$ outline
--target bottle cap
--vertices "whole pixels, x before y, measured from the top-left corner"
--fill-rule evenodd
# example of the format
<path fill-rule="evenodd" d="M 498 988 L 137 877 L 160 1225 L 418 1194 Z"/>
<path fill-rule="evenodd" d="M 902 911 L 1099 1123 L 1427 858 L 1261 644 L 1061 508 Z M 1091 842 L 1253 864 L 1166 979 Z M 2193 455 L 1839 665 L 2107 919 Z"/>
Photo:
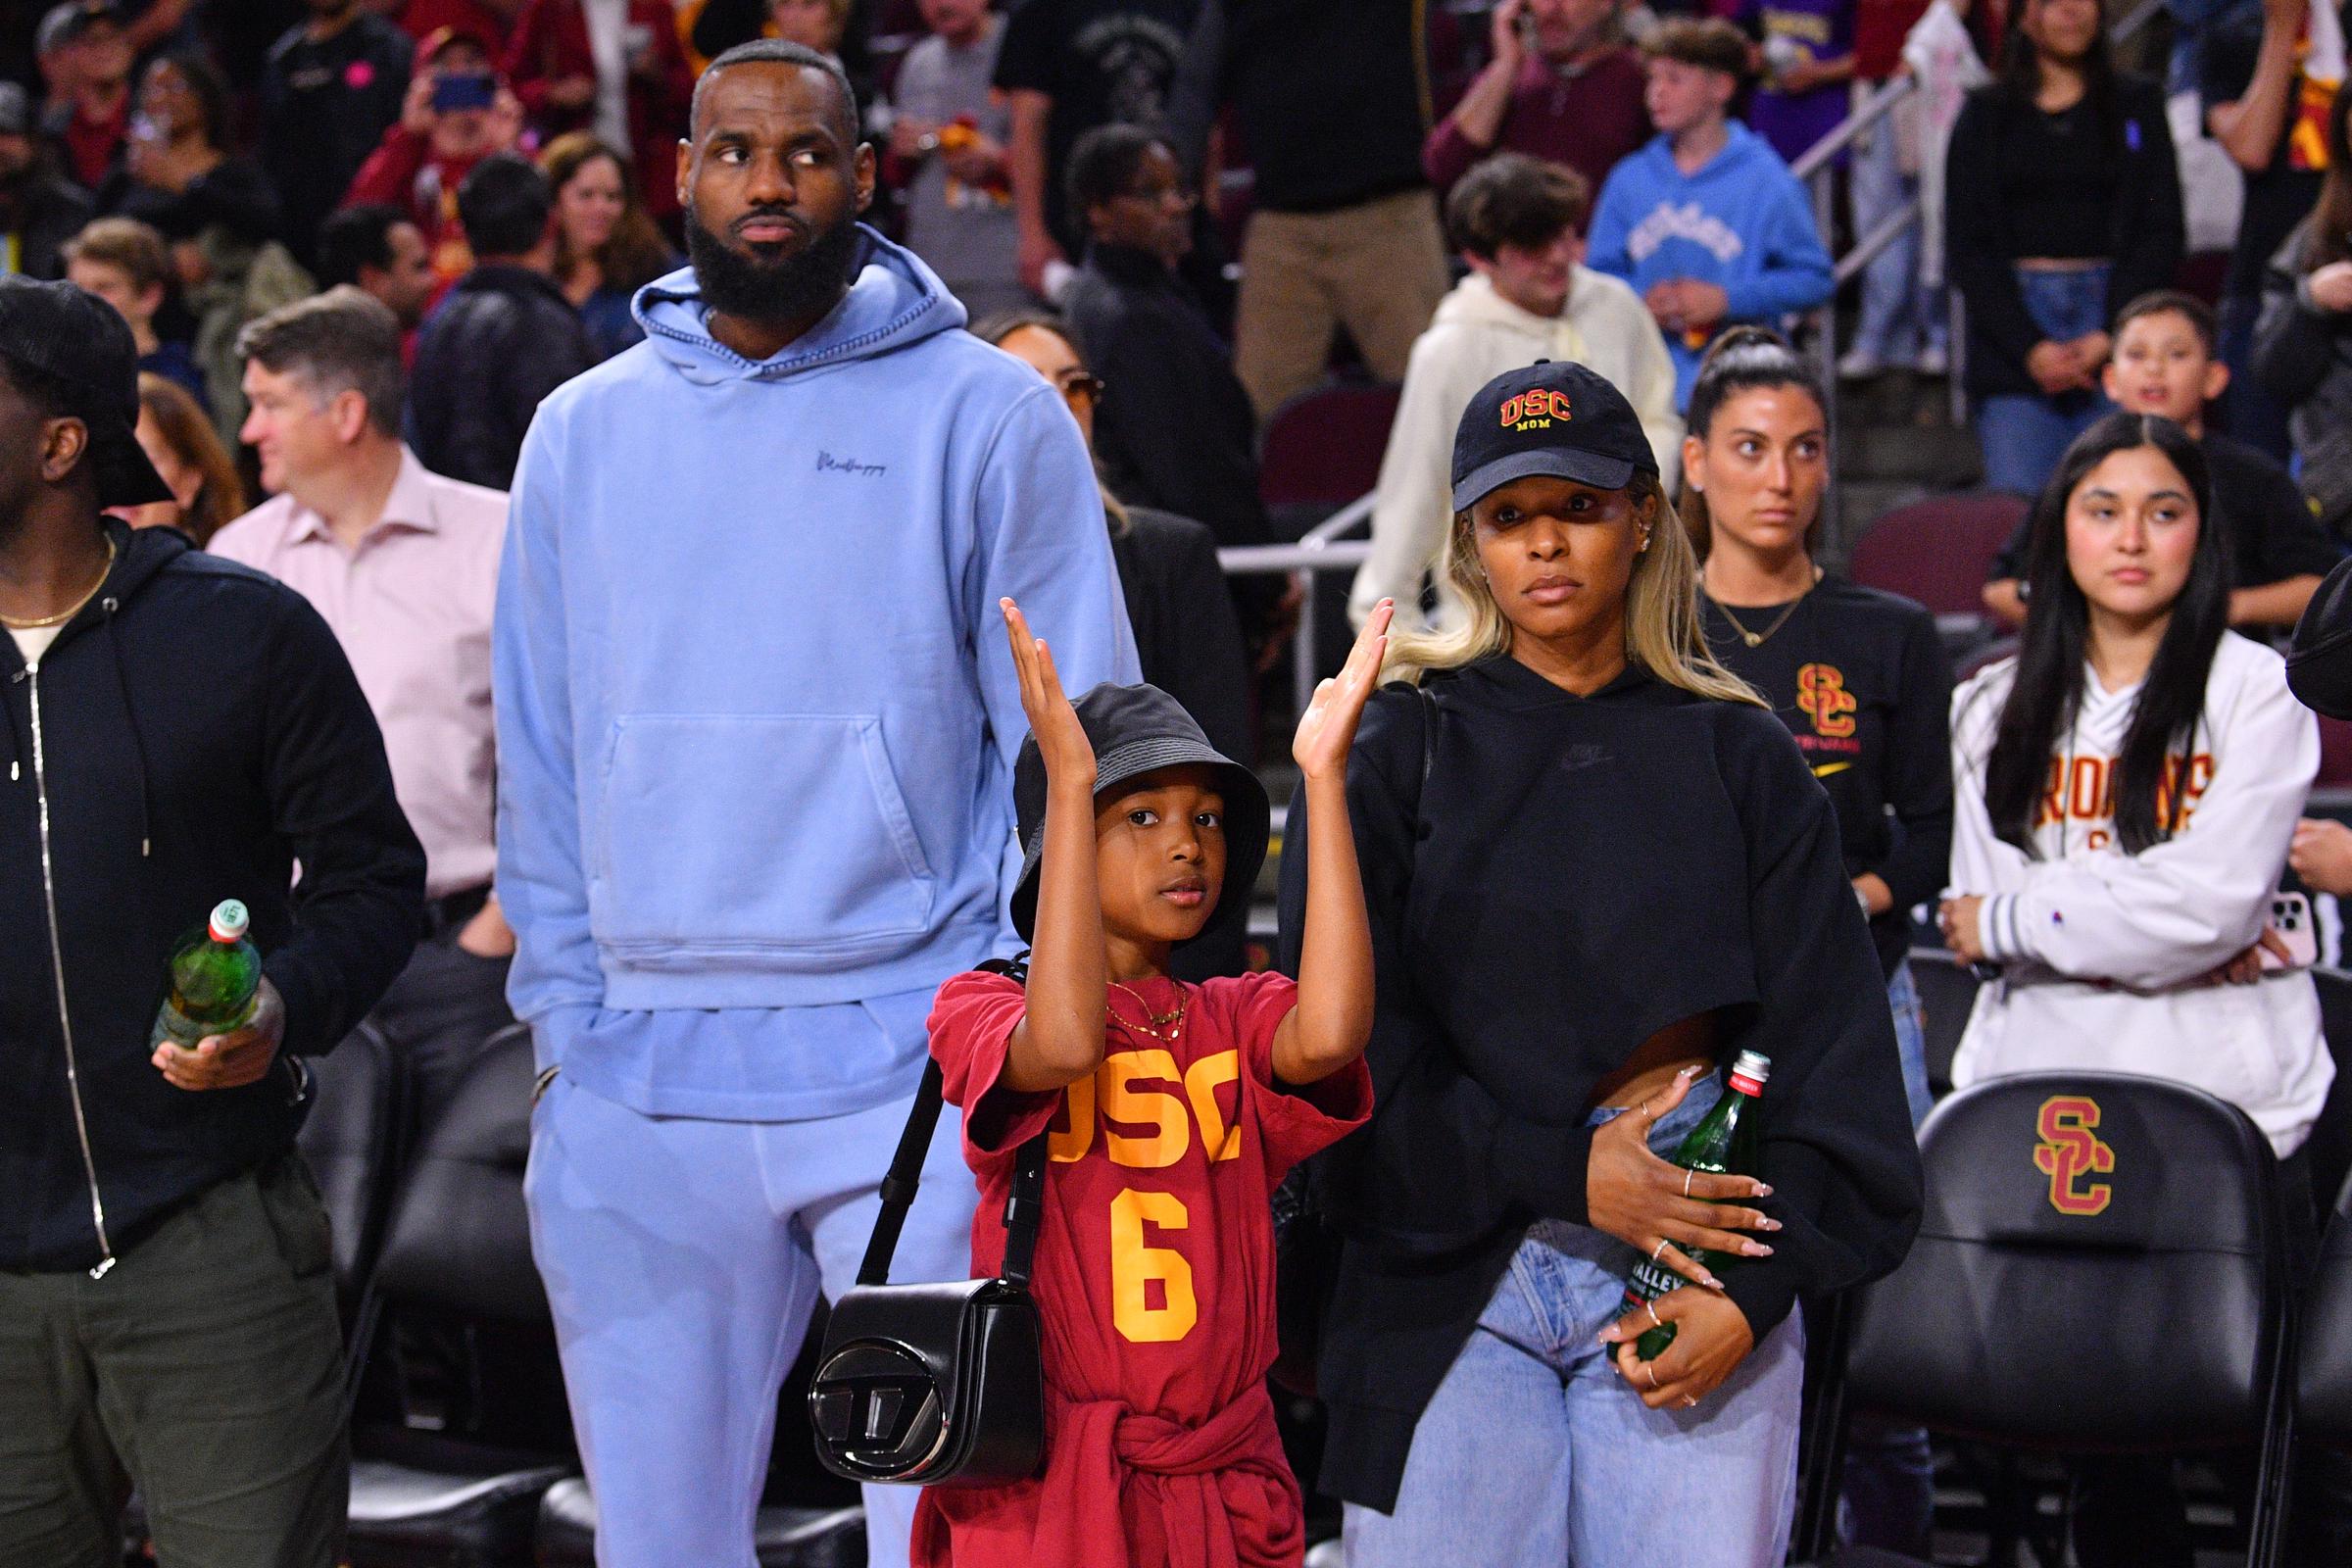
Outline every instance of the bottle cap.
<path fill-rule="evenodd" d="M 249 914 L 245 906 L 238 900 L 222 900 L 213 910 L 209 924 L 209 933 L 213 940 L 223 945 L 234 944 L 243 938 L 249 926 Z"/>
<path fill-rule="evenodd" d="M 1771 1065 L 1770 1058 L 1754 1051 L 1741 1051 L 1731 1068 L 1730 1085 L 1736 1091 L 1752 1096 L 1759 1095 L 1768 1079 Z"/>

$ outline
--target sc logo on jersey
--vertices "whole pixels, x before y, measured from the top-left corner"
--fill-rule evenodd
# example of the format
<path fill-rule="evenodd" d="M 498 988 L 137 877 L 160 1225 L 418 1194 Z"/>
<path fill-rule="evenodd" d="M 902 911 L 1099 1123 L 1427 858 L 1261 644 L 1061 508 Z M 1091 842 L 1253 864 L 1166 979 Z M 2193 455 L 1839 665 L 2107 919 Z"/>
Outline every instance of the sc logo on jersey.
<path fill-rule="evenodd" d="M 2093 1175 L 2112 1172 L 2116 1167 L 2115 1150 L 2094 1133 L 2102 1115 L 2096 1102 L 2081 1096 L 2057 1096 L 2044 1102 L 2036 1118 L 2039 1140 L 2033 1156 L 2035 1167 L 2049 1177 L 2049 1202 L 2059 1213 L 2087 1217 L 2103 1212 L 2112 1200 L 2112 1185 L 2090 1179 Z"/>
<path fill-rule="evenodd" d="M 1811 719 L 1816 734 L 1825 738 L 1842 739 L 1852 735 L 1857 727 L 1853 715 L 1858 710 L 1858 701 L 1845 687 L 1841 671 L 1830 663 L 1809 662 L 1798 670 L 1796 707 Z"/>

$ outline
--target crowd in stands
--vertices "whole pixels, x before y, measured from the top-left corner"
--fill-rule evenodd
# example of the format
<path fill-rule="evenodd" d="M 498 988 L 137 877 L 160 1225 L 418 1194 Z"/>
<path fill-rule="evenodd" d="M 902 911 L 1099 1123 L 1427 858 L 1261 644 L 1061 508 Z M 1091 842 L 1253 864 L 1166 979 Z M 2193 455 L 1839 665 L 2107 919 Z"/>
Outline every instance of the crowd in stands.
<path fill-rule="evenodd" d="M 1304 782 L 1273 848 L 1280 935 L 1270 944 L 1210 887 L 1146 983 L 1137 1042 L 1184 1019 L 1186 983 L 1288 998 L 1268 966 L 1301 974 L 1298 1026 L 1225 1007 L 1208 1027 L 1269 1097 L 1320 1032 L 1314 1170 L 1354 1248 L 1325 1319 L 1323 1492 L 1344 1503 L 1351 1561 L 1634 1561 L 1632 1522 L 1604 1499 L 1688 1433 L 1666 1427 L 1613 1336 L 1625 1267 L 1645 1251 L 1693 1285 L 1667 1402 L 1769 1410 L 1717 1448 L 1706 1496 L 1760 1563 L 1787 1542 L 1805 1311 L 1899 1260 L 1916 1217 L 1915 1131 L 1933 1104 L 1914 950 L 1935 941 L 1990 977 L 1958 1048 L 1955 1085 L 2048 1067 L 2137 1072 L 2211 1091 L 2267 1136 L 2294 1205 L 2299 1269 L 2333 1194 L 2307 1152 L 2332 1081 L 2316 993 L 2263 922 L 2288 872 L 2352 898 L 2352 828 L 2304 818 L 2322 746 L 2281 644 L 2352 542 L 2352 87 L 2328 0 L 2243 0 L 2181 17 L 2164 84 L 2126 68 L 2102 0 L 0 0 L 0 425 L 16 406 L 104 409 L 24 507 L 46 564 L 0 574 L 16 706 L 93 624 L 118 637 L 101 745 L 138 777 L 139 853 L 160 831 L 148 691 L 175 639 L 214 651 L 172 672 L 227 703 L 259 670 L 304 665 L 238 784 L 300 819 L 236 862 L 280 883 L 258 937 L 290 1058 L 370 1017 L 407 1064 L 412 1131 L 430 1126 L 475 1051 L 518 1014 L 563 1075 L 533 1126 L 570 1129 L 545 1161 L 536 1238 L 615 1562 L 661 1561 L 690 1417 L 740 1470 L 750 1509 L 776 1379 L 863 1243 L 872 1197 L 846 1150 L 887 1153 L 940 981 L 985 955 L 1017 822 L 1026 914 L 1066 933 L 1069 886 L 1037 912 L 1046 768 L 1088 770 L 1117 701 L 1084 694 L 1140 677 L 1173 699 L 1153 741 L 1195 764 L 1279 767 L 1269 722 L 1299 641 L 1300 584 L 1220 568 L 1218 552 L 1297 537 L 1268 503 L 1268 430 L 1335 383 L 1391 388 L 1365 557 L 1345 595 L 1356 653 L 1304 714 L 1293 754 Z M 1982 453 L 1983 487 L 2032 504 L 1984 581 L 1983 635 L 1958 672 L 1936 615 L 1844 576 L 1830 537 L 1839 387 L 1950 374 Z M 729 1192 L 662 1190 L 653 1229 L 792 1235 L 748 1261 L 694 1261 L 717 1298 L 739 1275 L 789 1343 L 733 1344 L 662 1420 L 641 1417 L 643 1367 L 689 1361 L 727 1325 L 678 1319 L 660 1332 L 613 1304 L 631 1289 L 611 1211 L 550 1206 L 620 1174 L 662 1190 L 670 1161 L 711 1160 Z M 1656 1160 L 1721 1093 L 1703 1066 L 1735 1031 L 1682 1029 L 1716 1008 L 1773 1061 L 1794 1208 L 1713 1210 L 1649 1192 Z M 2083 1466 L 2075 1491 L 2084 1567 L 2188 1564 L 2169 1474 L 2149 1462 Z M 1857 1428 L 1850 1534 L 1928 1556 L 1933 1481 L 1928 1434 L 1905 1423 Z M 1074 1129 L 1091 1065 L 951 1013 L 975 1170 L 1003 1074 L 1068 1094 Z M 1926 91 L 1840 145 L 1813 185 L 1794 167 L 1919 67 L 1906 44 L 1926 19 L 1961 29 L 1989 73 L 1938 124 Z M 92 1201 L 0 1231 L 7 1280 L 104 1272 L 144 1244 Z M 300 1213 L 280 1105 L 223 1123 L 190 1166 L 242 1203 Z M 2234 235 L 2199 284 L 2183 143 L 2213 142 L 2243 172 Z M 7 319 L 98 323 L 136 391 L 78 392 L 62 344 L 25 349 Z M 2352 1488 L 2326 1464 L 2299 1474 L 2297 1538 L 2314 1554 L 2352 1542 Z M 974 1522 L 869 1501 L 874 1542 L 946 1562 Z M 1592 1016 L 1530 1021 L 1526 965 L 1592 982 Z M 1362 878 L 1365 965 L 1332 952 L 1332 866 Z M 811 718 L 776 682 L 825 667 L 874 714 Z M 177 1088 L 246 1091 L 231 1057 L 156 1055 Z M 910 1264 L 960 1271 L 972 1196 L 938 1234 L 910 1236 Z M 753 827 L 826 841 L 756 888 Z M 1838 254 L 1921 201 L 1840 300 Z M 210 593 L 259 663 L 231 671 L 204 627 Z M 1596 1440 L 1623 1467 L 1600 1487 L 1568 1480 L 1571 1448 Z M 1608 657 L 1563 655 L 1613 582 Z M 777 1153 L 758 1130 L 836 1129 L 824 1152 Z M 346 900 L 332 941 L 304 946 L 311 899 Z M 1599 930 L 1561 886 L 1649 923 Z M 1282 1489 L 1231 1511 L 1276 1540 Z M 788 425 L 806 471 L 753 471 Z M 126 522 L 78 555 L 80 504 Z M 1725 1289 L 1693 1250 L 1758 1263 Z M 893 759 L 892 726 L 926 733 L 921 760 Z"/>

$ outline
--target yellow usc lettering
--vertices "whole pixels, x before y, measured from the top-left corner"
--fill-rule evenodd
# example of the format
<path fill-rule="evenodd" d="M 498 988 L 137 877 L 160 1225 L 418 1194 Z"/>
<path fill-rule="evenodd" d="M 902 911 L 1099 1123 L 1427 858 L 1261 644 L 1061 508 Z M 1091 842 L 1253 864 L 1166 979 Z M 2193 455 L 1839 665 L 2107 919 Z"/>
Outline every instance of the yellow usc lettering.
<path fill-rule="evenodd" d="M 1141 1169 L 1164 1168 L 1180 1160 L 1191 1146 L 1191 1125 L 1186 1116 L 1187 1102 L 1198 1124 L 1203 1152 L 1213 1162 L 1237 1158 L 1241 1151 L 1239 1129 L 1227 1123 L 1217 1101 L 1217 1090 L 1239 1079 L 1238 1052 L 1229 1050 L 1201 1057 L 1180 1074 L 1169 1052 L 1156 1050 L 1111 1053 L 1094 1073 L 1073 1081 L 1065 1088 L 1066 1126 L 1049 1130 L 1049 1154 L 1052 1161 L 1069 1163 L 1084 1157 L 1093 1147 L 1098 1121 L 1153 1127 L 1150 1136 L 1133 1136 L 1113 1128 L 1105 1129 L 1105 1153 L 1114 1164 Z M 1182 1088 L 1182 1098 L 1173 1090 L 1143 1087 L 1157 1079 Z"/>

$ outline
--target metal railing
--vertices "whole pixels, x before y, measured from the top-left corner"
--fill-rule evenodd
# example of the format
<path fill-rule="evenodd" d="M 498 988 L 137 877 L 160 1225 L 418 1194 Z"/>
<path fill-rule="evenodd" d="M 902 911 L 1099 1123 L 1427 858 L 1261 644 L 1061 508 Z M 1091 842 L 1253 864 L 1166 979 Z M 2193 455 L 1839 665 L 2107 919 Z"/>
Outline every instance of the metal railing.
<path fill-rule="evenodd" d="M 1221 548 L 1218 552 L 1219 564 L 1227 576 L 1299 573 L 1302 596 L 1293 649 L 1295 711 L 1302 713 L 1310 703 L 1317 678 L 1317 613 L 1320 575 L 1326 571 L 1357 568 L 1370 557 L 1369 541 L 1346 541 L 1341 537 L 1370 519 L 1374 497 L 1366 493 L 1290 545 L 1242 546 Z"/>

